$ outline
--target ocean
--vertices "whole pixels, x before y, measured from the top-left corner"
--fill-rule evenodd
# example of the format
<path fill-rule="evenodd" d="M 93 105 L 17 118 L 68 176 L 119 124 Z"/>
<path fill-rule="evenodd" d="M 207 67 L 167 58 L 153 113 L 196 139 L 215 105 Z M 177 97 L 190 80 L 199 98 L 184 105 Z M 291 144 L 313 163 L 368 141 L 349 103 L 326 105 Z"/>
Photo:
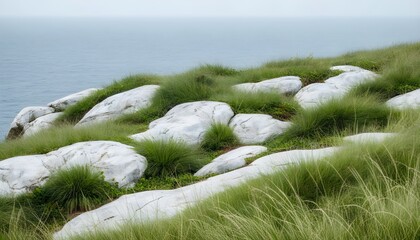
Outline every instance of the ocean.
<path fill-rule="evenodd" d="M 325 57 L 339 55 L 350 51 L 374 49 L 393 45 L 420 41 L 420 18 L 187 18 L 0 18 L 0 139 L 4 138 L 14 117 L 25 106 L 44 106 L 51 101 L 90 87 L 102 87 L 127 75 L 139 73 L 168 74 L 178 73 L 203 64 L 220 64 L 240 69 L 260 65 L 268 61 L 298 57 Z"/>

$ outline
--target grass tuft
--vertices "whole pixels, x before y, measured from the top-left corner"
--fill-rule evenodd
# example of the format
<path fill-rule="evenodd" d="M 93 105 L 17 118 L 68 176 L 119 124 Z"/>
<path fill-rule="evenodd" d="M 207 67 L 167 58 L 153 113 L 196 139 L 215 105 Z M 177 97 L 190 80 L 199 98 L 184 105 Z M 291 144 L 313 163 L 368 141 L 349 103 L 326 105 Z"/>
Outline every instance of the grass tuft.
<path fill-rule="evenodd" d="M 214 123 L 205 134 L 204 137 L 202 144 L 201 143 L 202 148 L 208 151 L 214 151 L 223 149 L 227 148 L 231 148 L 239 144 L 237 138 L 234 134 L 232 129 L 228 126 L 224 124 L 218 123 Z"/>

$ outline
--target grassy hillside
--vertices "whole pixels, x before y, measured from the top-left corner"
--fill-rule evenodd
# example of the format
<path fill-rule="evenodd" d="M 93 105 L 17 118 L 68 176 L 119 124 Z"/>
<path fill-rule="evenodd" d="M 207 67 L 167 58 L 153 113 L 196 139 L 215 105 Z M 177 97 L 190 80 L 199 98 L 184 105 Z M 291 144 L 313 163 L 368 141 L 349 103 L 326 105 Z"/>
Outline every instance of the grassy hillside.
<path fill-rule="evenodd" d="M 236 113 L 266 113 L 278 119 L 291 121 L 293 125 L 282 135 L 263 144 L 269 149 L 266 154 L 294 149 L 311 149 L 342 144 L 342 136 L 363 132 L 400 132 L 399 136 L 380 144 L 353 145 L 324 160 L 291 166 L 275 174 L 261 177 L 246 184 L 217 195 L 171 219 L 147 224 L 128 224 L 119 230 L 82 236 L 76 239 L 338 239 L 420 239 L 420 110 L 400 111 L 389 109 L 384 103 L 388 98 L 420 88 L 420 42 L 376 50 L 350 53 L 338 57 L 321 59 L 309 58 L 274 61 L 255 68 L 238 70 L 221 66 L 205 65 L 180 74 L 169 76 L 134 75 L 114 83 L 66 110 L 54 127 L 29 137 L 0 143 L 0 161 L 15 156 L 45 153 L 76 142 L 94 140 L 112 140 L 134 146 L 137 151 L 148 158 L 150 167 L 133 189 L 119 189 L 83 168 L 57 174 L 46 185 L 20 197 L 0 197 L 0 239 L 48 239 L 67 221 L 83 211 L 96 208 L 124 194 L 155 189 L 172 189 L 205 179 L 191 176 L 195 171 L 215 157 L 240 144 L 229 128 L 215 125 L 206 133 L 204 144 L 194 147 L 175 142 L 158 142 L 136 143 L 126 136 L 146 130 L 149 122 L 164 115 L 168 110 L 178 104 L 191 101 L 210 100 L 227 102 Z M 329 70 L 333 65 L 355 65 L 378 73 L 382 76 L 375 81 L 357 86 L 343 99 L 329 102 L 315 109 L 301 109 L 292 97 L 268 93 L 245 94 L 232 91 L 230 86 L 240 83 L 255 82 L 281 76 L 295 75 L 300 77 L 305 85 L 324 80 L 341 72 Z M 71 127 L 92 107 L 107 97 L 146 84 L 157 84 L 161 85 L 150 107 L 110 122 L 80 129 Z M 62 181 L 72 184 L 88 178 L 86 185 L 79 184 L 70 195 L 60 194 Z M 79 194 L 89 190 L 90 195 Z"/>

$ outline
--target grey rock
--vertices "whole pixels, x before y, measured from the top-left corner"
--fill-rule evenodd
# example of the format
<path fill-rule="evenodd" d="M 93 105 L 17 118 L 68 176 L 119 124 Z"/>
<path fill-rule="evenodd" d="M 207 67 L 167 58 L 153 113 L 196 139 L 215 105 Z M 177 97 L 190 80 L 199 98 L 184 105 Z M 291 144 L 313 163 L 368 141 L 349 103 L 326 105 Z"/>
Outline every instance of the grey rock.
<path fill-rule="evenodd" d="M 294 94 L 300 90 L 302 86 L 302 83 L 299 77 L 293 76 L 285 76 L 281 77 L 267 80 L 255 83 L 246 83 L 235 85 L 234 84 L 233 88 L 240 91 L 251 92 L 251 93 L 258 92 L 276 92 L 282 94 Z"/>
<path fill-rule="evenodd" d="M 398 109 L 413 109 L 420 108 L 420 89 L 418 89 L 413 91 L 397 96 L 390 99 L 386 102 L 387 106 Z"/>
<path fill-rule="evenodd" d="M 71 106 L 90 95 L 99 90 L 98 88 L 91 88 L 75 93 L 71 94 L 62 98 L 56 100 L 48 104 L 48 106 L 53 108 L 57 111 L 63 111 L 70 106 Z"/>

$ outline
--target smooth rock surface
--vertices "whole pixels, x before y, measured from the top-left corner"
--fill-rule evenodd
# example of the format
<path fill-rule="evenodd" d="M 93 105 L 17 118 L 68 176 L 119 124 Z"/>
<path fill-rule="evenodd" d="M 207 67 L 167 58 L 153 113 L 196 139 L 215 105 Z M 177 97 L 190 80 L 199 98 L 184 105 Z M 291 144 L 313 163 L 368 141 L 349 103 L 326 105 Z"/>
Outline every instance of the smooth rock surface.
<path fill-rule="evenodd" d="M 92 108 L 75 126 L 84 126 L 89 124 L 101 122 L 109 120 L 114 119 L 124 114 L 132 113 L 144 108 L 150 106 L 152 98 L 159 87 L 158 85 L 146 85 L 128 91 L 113 95 L 107 98 Z"/>
<path fill-rule="evenodd" d="M 10 128 L 7 138 L 12 139 L 18 137 L 23 134 L 23 131 L 26 125 L 40 117 L 54 112 L 54 109 L 50 107 L 33 106 L 31 107 L 26 107 L 21 110 L 16 116 L 12 122 Z"/>
<path fill-rule="evenodd" d="M 347 65 L 340 66 L 336 66 L 329 68 L 332 70 L 339 70 L 345 72 L 333 77 L 328 79 L 323 83 L 316 83 L 310 84 L 301 89 L 295 96 L 295 100 L 304 108 L 308 108 L 317 107 L 322 104 L 331 100 L 336 99 L 340 99 L 351 90 L 351 88 L 366 82 L 375 80 L 379 75 L 373 72 L 358 67 Z"/>
<path fill-rule="evenodd" d="M 161 140 L 166 141 L 171 139 L 177 141 L 182 141 L 188 144 L 192 145 L 201 143 L 205 133 L 213 123 L 227 124 L 234 114 L 230 106 L 225 103 L 209 101 L 200 101 L 196 102 L 191 102 L 178 105 L 171 109 L 165 116 L 150 123 L 148 128 L 150 129 L 145 132 L 129 136 L 136 141 L 151 140 Z"/>
<path fill-rule="evenodd" d="M 253 157 L 268 150 L 263 146 L 245 146 L 230 151 L 226 153 L 221 155 L 213 160 L 208 164 L 203 167 L 194 174 L 194 176 L 205 176 L 211 174 L 219 174 L 223 173 L 242 167 L 246 165 L 245 159 Z"/>
<path fill-rule="evenodd" d="M 287 128 L 291 126 L 291 122 L 285 122 L 272 118 L 272 116 L 264 114 L 236 114 L 232 119 L 228 126 L 232 128 L 234 133 L 242 144 L 257 144 L 262 143 L 270 139 L 283 133 Z"/>
<path fill-rule="evenodd" d="M 387 101 L 386 104 L 390 107 L 398 109 L 411 109 L 420 108 L 420 89 L 418 89 L 413 91 L 397 96 L 392 98 Z"/>
<path fill-rule="evenodd" d="M 60 112 L 57 112 L 59 113 L 54 113 L 48 114 L 38 118 L 35 120 L 25 125 L 23 132 L 23 136 L 29 136 L 34 134 L 44 129 L 46 129 L 53 126 L 53 122 L 64 113 Z"/>
<path fill-rule="evenodd" d="M 17 194 L 31 191 L 35 187 L 40 186 L 48 179 L 50 175 L 61 169 L 67 169 L 77 165 L 81 165 L 88 166 L 99 171 L 103 172 L 106 181 L 113 183 L 118 183 L 119 187 L 128 187 L 133 186 L 138 179 L 142 176 L 147 165 L 146 159 L 134 151 L 131 146 L 125 145 L 117 142 L 105 141 L 92 141 L 90 142 L 81 142 L 70 145 L 51 152 L 44 155 L 39 155 L 23 156 L 11 158 L 0 161 L 0 195 L 11 194 Z"/>
<path fill-rule="evenodd" d="M 84 98 L 99 90 L 98 88 L 91 88 L 75 93 L 71 94 L 62 98 L 56 100 L 48 104 L 48 106 L 53 108 L 57 111 L 62 111 L 66 109 L 68 107 L 75 104 Z"/>
<path fill-rule="evenodd" d="M 302 160 L 308 160 L 312 157 L 319 159 L 333 154 L 336 150 L 332 148 L 327 149 L 307 150 L 295 150 L 288 154 L 283 155 L 287 158 L 283 159 L 281 155 L 269 158 L 265 157 L 256 164 L 252 164 L 248 166 L 229 172 L 209 178 L 201 182 L 173 190 L 160 190 L 140 192 L 123 196 L 116 200 L 97 209 L 83 213 L 70 221 L 58 232 L 54 236 L 55 239 L 63 239 L 73 235 L 86 233 L 98 230 L 108 230 L 118 228 L 121 224 L 129 222 L 145 222 L 153 220 L 163 219 L 171 217 L 202 200 L 203 200 L 215 194 L 244 183 L 248 180 L 256 178 L 264 174 L 269 174 L 282 169 L 289 164 L 291 159 L 295 162 L 299 162 L 300 158 L 305 158 Z"/>
<path fill-rule="evenodd" d="M 257 92 L 277 92 L 281 94 L 294 94 L 298 92 L 302 87 L 302 83 L 299 77 L 293 76 L 287 76 L 262 81 L 255 83 L 246 83 L 234 85 L 233 88 L 237 90 L 242 91 L 254 93 Z"/>
<path fill-rule="evenodd" d="M 362 133 L 345 137 L 342 139 L 345 141 L 355 143 L 369 143 L 367 142 L 377 143 L 382 142 L 387 139 L 393 137 L 397 136 L 397 134 L 395 133 L 389 133 L 376 132 L 372 133 Z"/>

